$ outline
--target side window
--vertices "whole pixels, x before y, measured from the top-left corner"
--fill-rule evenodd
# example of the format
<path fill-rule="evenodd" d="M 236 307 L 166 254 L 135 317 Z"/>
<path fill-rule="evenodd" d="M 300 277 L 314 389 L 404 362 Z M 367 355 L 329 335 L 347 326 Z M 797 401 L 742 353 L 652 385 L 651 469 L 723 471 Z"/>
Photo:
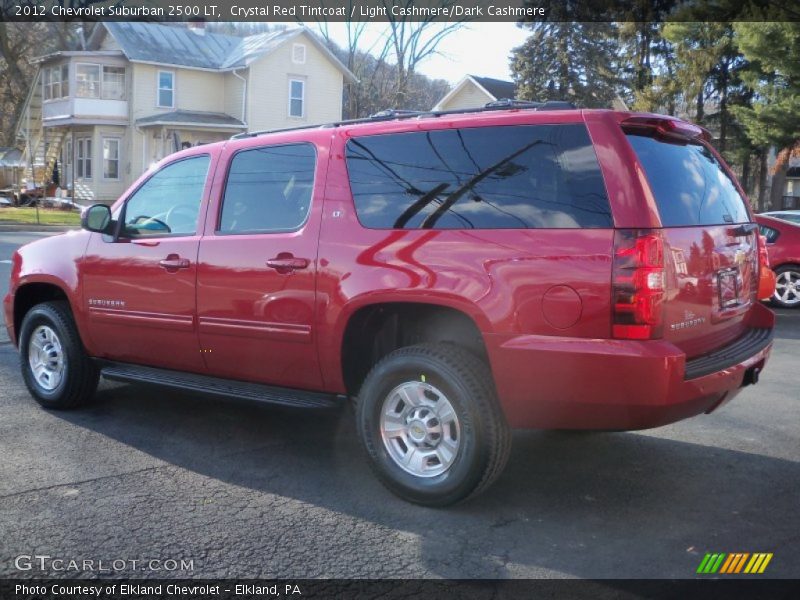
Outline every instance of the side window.
<path fill-rule="evenodd" d="M 207 176 L 210 158 L 207 154 L 185 159 L 166 165 L 149 178 L 126 202 L 124 222 L 126 233 L 132 236 L 163 235 L 190 235 L 196 233 L 199 209 Z"/>
<path fill-rule="evenodd" d="M 311 203 L 316 159 L 315 147 L 310 144 L 296 144 L 251 149 L 238 152 L 233 156 L 228 173 L 218 232 L 225 234 L 261 233 L 294 231 L 300 228 L 306 220 Z"/>
<path fill-rule="evenodd" d="M 346 152 L 347 167 L 358 218 L 365 227 L 403 229 L 602 228 L 612 227 L 612 216 L 599 164 L 585 126 L 581 124 L 487 127 L 369 136 L 348 140 Z"/>
<path fill-rule="evenodd" d="M 771 244 L 776 242 L 779 236 L 779 232 L 775 229 L 768 227 L 764 225 L 760 225 L 759 228 L 761 235 L 763 235 L 767 242 Z"/>

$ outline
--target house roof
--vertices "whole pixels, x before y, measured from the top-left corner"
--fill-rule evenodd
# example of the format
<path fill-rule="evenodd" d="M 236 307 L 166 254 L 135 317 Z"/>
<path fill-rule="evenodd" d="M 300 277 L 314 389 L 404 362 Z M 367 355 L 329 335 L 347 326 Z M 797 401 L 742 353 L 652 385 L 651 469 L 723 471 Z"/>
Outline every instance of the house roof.
<path fill-rule="evenodd" d="M 473 75 L 468 75 L 486 91 L 496 99 L 514 99 L 516 88 L 514 82 L 485 77 L 480 77 Z"/>
<path fill-rule="evenodd" d="M 22 159 L 22 151 L 17 148 L 11 147 L 0 147 L 0 167 L 24 167 L 25 163 Z"/>
<path fill-rule="evenodd" d="M 136 61 L 175 65 L 216 70 L 220 68 L 229 54 L 233 51 L 242 39 L 226 35 L 208 33 L 201 35 L 194 33 L 188 28 L 141 22 L 106 22 L 101 24 L 115 40 L 130 61 Z"/>
<path fill-rule="evenodd" d="M 505 98 L 512 99 L 515 97 L 515 85 L 513 82 L 484 77 L 480 77 L 472 75 L 466 75 L 434 106 L 434 110 L 439 110 L 467 85 L 473 85 L 486 95 L 489 102 Z"/>
<path fill-rule="evenodd" d="M 206 32 L 201 34 L 187 27 L 177 27 L 147 22 L 103 22 L 93 31 L 89 41 L 91 47 L 99 48 L 104 31 L 112 36 L 130 61 L 211 70 L 230 70 L 247 66 L 255 60 L 271 52 L 289 40 L 305 33 L 311 41 L 343 74 L 350 83 L 358 80 L 315 35 L 304 27 L 299 27 L 243 37 Z"/>
<path fill-rule="evenodd" d="M 242 121 L 224 113 L 180 110 L 157 114 L 137 119 L 136 124 L 141 127 L 147 126 L 164 125 L 183 125 L 225 129 L 245 129 L 246 127 Z"/>

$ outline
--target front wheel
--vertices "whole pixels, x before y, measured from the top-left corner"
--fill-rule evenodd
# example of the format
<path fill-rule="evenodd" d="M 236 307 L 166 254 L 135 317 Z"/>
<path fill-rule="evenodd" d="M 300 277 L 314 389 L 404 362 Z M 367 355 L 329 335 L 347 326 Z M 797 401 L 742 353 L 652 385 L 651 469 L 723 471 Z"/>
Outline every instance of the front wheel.
<path fill-rule="evenodd" d="M 380 361 L 368 375 L 359 394 L 356 414 L 358 431 L 375 473 L 385 486 L 404 499 L 427 506 L 447 506 L 483 491 L 499 476 L 507 460 L 510 448 L 510 431 L 497 401 L 490 371 L 485 363 L 465 350 L 451 344 L 425 344 L 396 350 Z"/>
<path fill-rule="evenodd" d="M 20 330 L 19 344 L 20 352 L 20 366 L 25 384 L 32 396 L 44 407 L 54 409 L 66 409 L 75 407 L 88 401 L 93 397 L 99 381 L 99 371 L 86 354 L 70 311 L 66 302 L 47 302 L 35 306 L 25 315 Z"/>
<path fill-rule="evenodd" d="M 776 286 L 775 291 L 771 299 L 773 305 L 784 308 L 792 308 L 800 306 L 800 266 L 796 265 L 788 265 L 777 268 L 775 272 L 776 276 Z"/>

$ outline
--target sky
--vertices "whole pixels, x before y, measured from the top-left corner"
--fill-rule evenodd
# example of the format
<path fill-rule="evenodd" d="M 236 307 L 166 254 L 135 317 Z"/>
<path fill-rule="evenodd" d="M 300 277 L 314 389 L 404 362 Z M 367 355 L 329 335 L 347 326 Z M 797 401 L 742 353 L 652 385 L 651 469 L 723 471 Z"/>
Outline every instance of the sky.
<path fill-rule="evenodd" d="M 439 46 L 439 54 L 428 58 L 418 66 L 418 71 L 429 77 L 446 80 L 452 84 L 456 83 L 467 74 L 511 80 L 508 57 L 512 49 L 522 44 L 527 36 L 527 31 L 519 28 L 513 23 L 469 23 L 464 29 L 456 31 L 444 39 Z M 368 35 L 364 35 L 364 49 L 378 40 L 385 24 L 376 23 L 368 25 Z M 346 45 L 346 27 L 344 23 L 329 23 L 332 39 L 341 45 Z M 308 26 L 313 29 L 313 25 L 309 23 Z"/>

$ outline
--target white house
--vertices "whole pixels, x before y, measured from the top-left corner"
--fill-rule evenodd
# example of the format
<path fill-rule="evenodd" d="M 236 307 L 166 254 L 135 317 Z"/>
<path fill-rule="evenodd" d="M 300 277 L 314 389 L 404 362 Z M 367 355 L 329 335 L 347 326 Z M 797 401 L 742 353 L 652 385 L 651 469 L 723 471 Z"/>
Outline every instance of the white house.
<path fill-rule="evenodd" d="M 188 27 L 132 22 L 110 22 L 97 24 L 87 41 L 87 50 L 58 52 L 36 59 L 39 66 L 17 133 L 25 148 L 25 160 L 34 166 L 34 179 L 39 185 L 50 180 L 57 160 L 61 187 L 68 190 L 80 202 L 112 202 L 154 162 L 181 148 L 225 139 L 236 133 L 317 124 L 341 119 L 343 84 L 357 81 L 354 76 L 313 33 L 302 27 L 245 37 L 209 33 L 195 24 Z"/>
<path fill-rule="evenodd" d="M 487 103 L 503 99 L 515 99 L 515 86 L 513 82 L 472 75 L 467 75 L 462 79 L 433 107 L 433 110 L 451 110 L 483 107 Z"/>

